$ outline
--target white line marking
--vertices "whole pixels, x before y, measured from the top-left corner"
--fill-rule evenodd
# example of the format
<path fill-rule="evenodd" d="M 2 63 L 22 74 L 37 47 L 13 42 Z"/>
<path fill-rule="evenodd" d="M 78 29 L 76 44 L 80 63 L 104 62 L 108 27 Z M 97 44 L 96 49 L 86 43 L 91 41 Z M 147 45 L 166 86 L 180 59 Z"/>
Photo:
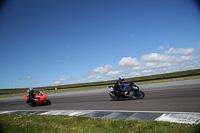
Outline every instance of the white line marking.
<path fill-rule="evenodd" d="M 124 112 L 141 113 L 162 113 L 162 115 L 154 120 L 159 121 L 165 121 L 179 123 L 195 124 L 199 124 L 200 122 L 200 113 L 192 112 L 176 112 L 158 111 L 134 111 L 116 110 L 50 110 L 48 111 L 43 113 L 37 114 L 40 115 L 61 115 L 76 116 L 80 116 L 94 112 L 113 112 L 109 115 L 104 116 L 101 118 L 106 117 L 111 117 L 111 116 L 115 118 L 119 114 Z M 20 111 L 28 111 L 30 112 L 32 110 L 14 110 L 12 111 L 0 111 L 0 114 L 7 114 L 14 113 Z M 137 114 L 134 114 L 128 117 L 128 118 L 132 117 Z M 34 110 L 37 112 L 41 111 L 43 110 Z M 32 111 L 34 111 L 33 109 Z"/>
<path fill-rule="evenodd" d="M 13 112 L 16 112 L 14 111 L 0 111 L 0 114 L 9 114 Z"/>
<path fill-rule="evenodd" d="M 164 114 L 157 118 L 156 121 L 165 121 L 179 123 L 195 124 L 199 124 L 200 122 L 200 115 L 198 114 L 186 114 L 182 113 L 184 114 Z"/>

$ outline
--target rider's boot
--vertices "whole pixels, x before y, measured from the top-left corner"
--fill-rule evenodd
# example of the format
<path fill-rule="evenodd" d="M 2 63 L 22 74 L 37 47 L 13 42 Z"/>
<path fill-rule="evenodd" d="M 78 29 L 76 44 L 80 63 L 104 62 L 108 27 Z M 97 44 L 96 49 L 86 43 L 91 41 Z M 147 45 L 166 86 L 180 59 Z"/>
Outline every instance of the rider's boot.
<path fill-rule="evenodd" d="M 127 92 L 124 93 L 127 95 L 131 94 L 130 93 L 129 89 Z"/>

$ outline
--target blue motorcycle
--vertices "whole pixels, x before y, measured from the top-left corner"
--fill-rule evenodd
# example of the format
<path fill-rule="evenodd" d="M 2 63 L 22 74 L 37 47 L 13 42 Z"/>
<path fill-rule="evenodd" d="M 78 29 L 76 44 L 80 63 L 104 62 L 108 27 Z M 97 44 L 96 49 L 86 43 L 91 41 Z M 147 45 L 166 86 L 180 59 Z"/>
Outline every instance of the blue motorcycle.
<path fill-rule="evenodd" d="M 125 91 L 121 93 L 120 99 L 143 99 L 145 97 L 145 93 L 140 89 L 138 85 L 134 84 L 133 84 L 131 89 L 129 93 L 129 94 Z M 114 86 L 107 86 L 108 89 L 112 91 L 109 93 L 109 95 L 112 100 L 119 100 L 119 99 L 115 94 L 113 88 L 114 90 Z M 128 86 L 127 84 L 124 84 L 124 88 L 125 90 L 129 87 Z M 118 91 L 117 93 L 119 93 Z"/>

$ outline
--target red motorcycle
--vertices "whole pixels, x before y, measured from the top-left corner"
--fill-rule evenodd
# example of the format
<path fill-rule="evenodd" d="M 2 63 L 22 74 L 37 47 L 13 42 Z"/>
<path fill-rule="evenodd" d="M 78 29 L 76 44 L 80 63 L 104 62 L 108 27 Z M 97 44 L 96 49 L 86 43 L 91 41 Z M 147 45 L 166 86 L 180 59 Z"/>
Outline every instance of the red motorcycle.
<path fill-rule="evenodd" d="M 40 91 L 34 91 L 35 94 L 34 95 L 33 100 L 28 100 L 27 95 L 24 95 L 24 100 L 25 98 L 27 100 L 27 104 L 31 105 L 30 106 L 45 105 L 51 105 L 51 102 L 48 98 L 47 100 L 47 95 L 44 93 Z"/>

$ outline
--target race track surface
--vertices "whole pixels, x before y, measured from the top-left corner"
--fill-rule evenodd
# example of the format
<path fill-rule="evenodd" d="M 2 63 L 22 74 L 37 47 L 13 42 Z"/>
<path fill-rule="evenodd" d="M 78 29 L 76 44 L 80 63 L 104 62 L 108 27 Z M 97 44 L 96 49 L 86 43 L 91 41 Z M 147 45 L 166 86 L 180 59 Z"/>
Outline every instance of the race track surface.
<path fill-rule="evenodd" d="M 47 95 L 53 104 L 49 106 L 43 106 L 31 107 L 26 104 L 25 100 L 21 98 L 16 100 L 5 100 L 1 98 L 0 103 L 0 111 L 19 110 L 115 110 L 138 111 L 161 111 L 184 112 L 200 112 L 200 82 L 191 84 L 187 84 L 185 80 L 184 84 L 177 83 L 173 85 L 163 84 L 160 86 L 139 86 L 145 93 L 145 99 L 131 100 L 112 101 L 108 95 L 109 91 L 108 89 L 103 89 L 95 91 L 91 91 L 90 93 L 81 93 L 77 92 L 73 93 L 63 93 L 63 95 L 57 95 L 51 94 Z"/>

